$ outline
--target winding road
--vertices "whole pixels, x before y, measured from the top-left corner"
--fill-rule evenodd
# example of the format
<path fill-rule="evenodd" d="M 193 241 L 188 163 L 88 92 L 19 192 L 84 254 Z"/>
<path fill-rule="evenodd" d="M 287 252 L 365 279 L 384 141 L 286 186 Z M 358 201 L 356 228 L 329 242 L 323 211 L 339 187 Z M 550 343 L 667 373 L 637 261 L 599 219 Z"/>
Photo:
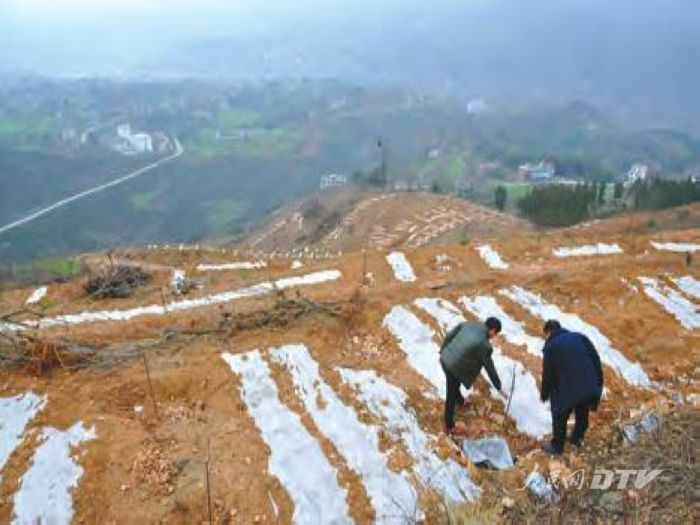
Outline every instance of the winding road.
<path fill-rule="evenodd" d="M 174 138 L 176 151 L 171 155 L 130 173 L 101 185 L 89 189 L 65 198 L 22 218 L 3 226 L 0 226 L 0 234 L 13 229 L 30 222 L 57 209 L 83 198 L 105 190 L 142 175 L 177 158 L 183 154 L 184 149 L 178 139 Z"/>

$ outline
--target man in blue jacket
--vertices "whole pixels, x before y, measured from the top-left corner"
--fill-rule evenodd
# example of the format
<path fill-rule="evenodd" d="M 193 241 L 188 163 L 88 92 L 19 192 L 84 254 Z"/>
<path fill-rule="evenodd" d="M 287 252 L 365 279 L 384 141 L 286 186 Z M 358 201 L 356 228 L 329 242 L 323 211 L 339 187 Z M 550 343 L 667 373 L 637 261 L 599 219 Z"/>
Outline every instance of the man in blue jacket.
<path fill-rule="evenodd" d="M 603 385 L 603 373 L 599 356 L 593 344 L 585 335 L 563 329 L 558 321 L 550 320 L 544 324 L 544 333 L 546 341 L 543 351 L 544 355 L 541 391 L 541 398 L 543 402 L 550 400 L 552 413 L 553 435 L 551 442 L 542 446 L 544 451 L 557 455 L 563 452 L 566 437 L 567 423 L 571 412 L 575 412 L 575 425 L 569 441 L 576 446 L 580 446 L 588 426 L 589 409 L 596 410 L 600 401 Z"/>

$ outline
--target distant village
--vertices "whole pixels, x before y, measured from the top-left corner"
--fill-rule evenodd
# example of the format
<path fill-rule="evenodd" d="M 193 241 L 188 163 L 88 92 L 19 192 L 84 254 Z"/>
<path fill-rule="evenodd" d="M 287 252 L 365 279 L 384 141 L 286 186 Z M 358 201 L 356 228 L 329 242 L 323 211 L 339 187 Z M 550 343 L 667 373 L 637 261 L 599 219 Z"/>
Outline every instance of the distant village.
<path fill-rule="evenodd" d="M 546 184 L 575 185 L 586 182 L 580 179 L 562 177 L 556 175 L 556 166 L 552 161 L 546 160 L 542 160 L 536 164 L 529 163 L 523 164 L 518 167 L 518 182 L 529 182 L 535 185 Z M 624 180 L 617 180 L 623 183 L 625 187 L 630 187 L 637 182 L 647 182 L 650 178 L 650 167 L 644 163 L 634 163 L 630 167 L 626 174 L 623 175 Z"/>
<path fill-rule="evenodd" d="M 552 162 L 547 160 L 543 160 L 536 164 L 527 163 L 518 167 L 518 181 L 523 182 L 529 182 L 533 184 L 551 184 L 574 185 L 583 183 L 585 180 L 562 177 L 556 175 L 556 165 Z M 654 178 L 654 173 L 652 169 L 648 164 L 641 162 L 635 162 L 629 168 L 626 173 L 622 173 L 616 180 L 616 182 L 622 182 L 625 188 L 631 187 L 636 183 L 650 183 Z M 696 174 L 688 172 L 688 177 L 693 183 L 697 183 L 700 179 Z"/>
<path fill-rule="evenodd" d="M 519 166 L 512 182 L 527 183 L 534 185 L 568 185 L 573 186 L 585 183 L 583 179 L 563 177 L 556 174 L 556 166 L 554 162 L 549 160 L 542 160 L 536 163 L 526 163 Z M 632 164 L 626 173 L 621 173 L 616 182 L 621 182 L 626 189 L 638 182 L 645 183 L 653 181 L 653 173 L 649 165 L 641 162 Z M 322 191 L 347 185 L 351 182 L 348 176 L 336 173 L 329 173 L 320 176 L 319 189 Z M 414 181 L 398 179 L 391 182 L 391 189 L 395 191 L 427 191 L 431 189 L 430 185 Z M 480 172 L 486 172 L 494 167 L 494 163 L 483 163 L 478 166 Z M 469 183 L 460 181 L 457 189 L 468 189 Z M 689 178 L 695 183 L 700 182 L 700 177 L 690 174 Z"/>

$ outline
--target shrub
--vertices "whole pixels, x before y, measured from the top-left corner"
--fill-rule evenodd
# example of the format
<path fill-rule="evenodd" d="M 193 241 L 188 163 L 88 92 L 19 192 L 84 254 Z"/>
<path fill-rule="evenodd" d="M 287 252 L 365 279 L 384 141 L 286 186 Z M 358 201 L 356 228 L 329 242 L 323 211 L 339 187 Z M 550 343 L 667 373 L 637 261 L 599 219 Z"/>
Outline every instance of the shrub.
<path fill-rule="evenodd" d="M 135 289 L 147 283 L 150 279 L 151 275 L 139 267 L 135 267 L 122 265 L 117 265 L 108 267 L 91 276 L 84 285 L 84 289 L 87 294 L 96 298 L 122 298 L 129 297 Z"/>

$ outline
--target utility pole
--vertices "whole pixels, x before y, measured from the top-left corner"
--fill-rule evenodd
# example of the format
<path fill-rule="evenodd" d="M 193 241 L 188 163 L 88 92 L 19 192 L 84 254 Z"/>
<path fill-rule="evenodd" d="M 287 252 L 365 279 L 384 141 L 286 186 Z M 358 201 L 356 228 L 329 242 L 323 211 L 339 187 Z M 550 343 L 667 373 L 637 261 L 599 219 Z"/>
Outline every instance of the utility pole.
<path fill-rule="evenodd" d="M 386 145 L 384 140 L 380 136 L 377 141 L 377 145 L 380 152 L 380 171 L 381 183 L 384 189 L 388 188 L 387 171 L 387 164 Z"/>

